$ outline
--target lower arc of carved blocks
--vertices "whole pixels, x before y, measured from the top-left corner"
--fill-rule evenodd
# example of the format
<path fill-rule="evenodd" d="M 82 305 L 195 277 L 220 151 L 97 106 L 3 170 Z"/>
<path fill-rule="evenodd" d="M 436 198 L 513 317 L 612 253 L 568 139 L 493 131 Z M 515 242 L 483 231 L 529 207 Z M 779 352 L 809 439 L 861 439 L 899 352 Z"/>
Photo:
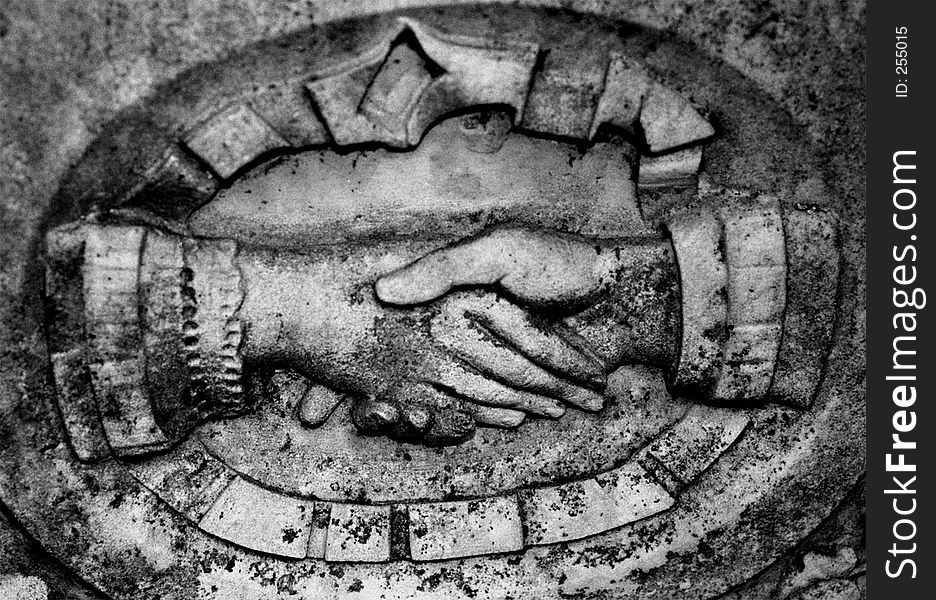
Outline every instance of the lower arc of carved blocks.
<path fill-rule="evenodd" d="M 518 499 L 514 495 L 481 499 L 409 505 L 409 545 L 412 559 L 418 561 L 442 560 L 522 550 L 524 543 Z"/>
<path fill-rule="evenodd" d="M 620 467 L 601 474 L 592 479 L 528 490 L 522 494 L 526 529 L 526 541 L 528 545 L 545 545 L 581 539 L 602 533 L 637 521 L 661 512 L 671 507 L 676 500 L 643 467 L 635 463 L 628 463 Z"/>
<path fill-rule="evenodd" d="M 749 417 L 742 411 L 697 405 L 692 407 L 680 421 L 653 441 L 648 448 L 648 453 L 659 462 L 683 484 L 690 483 L 711 466 L 728 447 L 732 445 L 744 430 L 749 422 Z"/>
<path fill-rule="evenodd" d="M 325 560 L 331 562 L 386 562 L 390 560 L 390 521 L 391 507 L 354 504 L 332 504 L 328 525 L 325 547 Z"/>
<path fill-rule="evenodd" d="M 290 145 L 265 120 L 245 104 L 236 104 L 223 109 L 182 137 L 184 145 L 208 166 L 220 179 L 227 179 L 241 168 L 266 152 Z"/>
<path fill-rule="evenodd" d="M 197 526 L 205 532 L 245 548 L 273 555 L 300 559 L 306 557 L 314 508 L 313 503 L 274 492 L 238 477 L 224 490 L 200 520 Z"/>
<path fill-rule="evenodd" d="M 146 460 L 129 467 L 131 474 L 143 485 L 157 495 L 160 499 L 189 520 L 197 523 L 236 478 L 236 474 L 220 461 L 210 455 L 200 443 L 190 440 L 185 442 L 171 453 Z"/>

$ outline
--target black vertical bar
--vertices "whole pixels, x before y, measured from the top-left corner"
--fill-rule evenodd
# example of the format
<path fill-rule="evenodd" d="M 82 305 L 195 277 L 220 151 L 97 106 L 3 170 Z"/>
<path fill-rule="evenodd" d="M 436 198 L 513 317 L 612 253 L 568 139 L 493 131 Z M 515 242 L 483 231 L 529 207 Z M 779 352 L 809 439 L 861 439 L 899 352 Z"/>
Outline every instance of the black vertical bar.
<path fill-rule="evenodd" d="M 867 0 L 867 79 L 869 104 L 867 118 L 867 374 L 868 380 L 867 531 L 867 598 L 936 598 L 936 535 L 933 516 L 936 511 L 936 361 L 934 357 L 934 312 L 927 302 L 936 302 L 936 255 L 933 250 L 936 233 L 936 216 L 933 180 L 936 175 L 933 143 L 935 100 L 931 78 L 936 75 L 935 28 L 931 3 L 908 0 Z"/>

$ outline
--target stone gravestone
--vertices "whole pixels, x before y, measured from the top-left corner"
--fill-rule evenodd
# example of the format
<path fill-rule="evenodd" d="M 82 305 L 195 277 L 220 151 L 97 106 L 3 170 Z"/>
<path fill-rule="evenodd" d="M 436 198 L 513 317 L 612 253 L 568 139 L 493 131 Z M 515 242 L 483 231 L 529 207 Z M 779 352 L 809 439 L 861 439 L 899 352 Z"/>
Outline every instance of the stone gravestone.
<path fill-rule="evenodd" d="M 4 449 L 0 496 L 19 526 L 67 573 L 106 598 L 711 598 L 732 592 L 785 556 L 839 504 L 861 474 L 843 468 L 838 456 L 861 457 L 862 399 L 852 394 L 855 257 L 844 242 L 857 236 L 849 207 L 829 189 L 827 167 L 802 130 L 748 79 L 669 35 L 606 19 L 521 7 L 392 11 L 272 38 L 185 72 L 110 120 L 60 181 L 36 235 L 20 300 L 30 344 L 4 370 L 21 385 L 3 390 Z M 760 596 L 854 597 L 859 558 L 852 554 L 807 555 L 801 572 L 755 588 Z M 25 597 L 46 595 L 43 582 L 21 577 L 0 584 Z"/>

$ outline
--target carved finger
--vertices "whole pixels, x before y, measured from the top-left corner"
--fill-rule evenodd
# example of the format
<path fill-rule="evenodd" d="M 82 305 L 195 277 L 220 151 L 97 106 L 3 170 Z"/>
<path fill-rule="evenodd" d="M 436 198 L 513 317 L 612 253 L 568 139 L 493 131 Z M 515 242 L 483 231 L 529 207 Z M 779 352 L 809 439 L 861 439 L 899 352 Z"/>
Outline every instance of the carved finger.
<path fill-rule="evenodd" d="M 429 407 L 432 412 L 438 413 L 442 411 L 458 411 L 471 415 L 478 424 L 503 428 L 514 428 L 520 425 L 525 419 L 526 413 L 511 409 L 494 407 L 483 405 L 457 398 L 431 385 L 423 383 L 417 383 L 410 386 L 408 392 L 395 394 L 404 413 L 404 420 L 407 411 L 416 403 L 416 411 L 421 406 Z"/>
<path fill-rule="evenodd" d="M 373 435 L 386 434 L 400 421 L 402 413 L 396 403 L 369 397 L 357 400 L 352 411 L 352 418 L 355 424 L 362 432 Z"/>
<path fill-rule="evenodd" d="M 464 408 L 465 412 L 470 413 L 478 424 L 494 427 L 510 429 L 515 428 L 522 424 L 526 417 L 525 413 L 521 411 L 510 409 L 486 406 L 469 402 L 466 402 Z"/>
<path fill-rule="evenodd" d="M 423 441 L 428 445 L 435 445 L 440 446 L 456 444 L 465 440 L 473 434 L 476 424 L 473 416 L 460 410 L 444 410 L 435 414 L 432 424 L 423 437 Z"/>
<path fill-rule="evenodd" d="M 538 322 L 527 311 L 516 305 L 499 298 L 489 301 L 485 307 L 478 303 L 464 311 L 468 317 L 481 325 L 497 338 L 533 362 L 561 376 L 596 387 L 603 387 L 606 382 L 605 367 L 599 359 L 585 350 L 587 343 L 565 327 L 555 324 L 546 325 Z"/>
<path fill-rule="evenodd" d="M 511 237 L 490 235 L 488 234 L 450 247 L 435 251 L 404 267 L 379 279 L 374 288 L 379 299 L 390 304 L 405 305 L 427 302 L 442 296 L 456 286 L 477 285 L 492 285 L 505 276 L 521 254 Z"/>
<path fill-rule="evenodd" d="M 387 435 L 402 441 L 421 441 L 430 445 L 451 445 L 465 440 L 474 432 L 476 421 L 469 410 L 465 410 L 465 403 L 428 384 L 420 382 L 404 382 L 386 391 L 384 401 L 391 402 L 400 410 L 401 418 L 386 431 Z"/>
<path fill-rule="evenodd" d="M 507 346 L 479 324 L 469 321 L 462 320 L 458 329 L 450 326 L 437 328 L 439 341 L 454 354 L 481 373 L 493 379 L 501 381 L 513 387 L 558 399 L 588 411 L 599 411 L 603 405 L 603 397 L 594 391 L 569 382 L 545 370 L 518 353 L 516 349 Z"/>
<path fill-rule="evenodd" d="M 326 422 L 334 411 L 346 396 L 327 387 L 313 382 L 304 393 L 298 405 L 298 416 L 301 423 L 308 427 L 317 427 Z"/>
<path fill-rule="evenodd" d="M 455 363 L 441 366 L 435 382 L 459 397 L 487 406 L 512 409 L 540 416 L 555 418 L 561 417 L 565 411 L 565 407 L 560 401 L 546 396 L 509 387 L 465 366 Z"/>
<path fill-rule="evenodd" d="M 522 228 L 495 228 L 480 236 L 431 253 L 405 267 L 382 277 L 375 286 L 378 298 L 386 303 L 403 305 L 427 302 L 442 296 L 456 286 L 481 286 L 498 284 L 501 289 L 527 305 L 541 307 L 574 308 L 597 293 L 615 261 L 602 260 L 599 244 L 571 236 Z"/>

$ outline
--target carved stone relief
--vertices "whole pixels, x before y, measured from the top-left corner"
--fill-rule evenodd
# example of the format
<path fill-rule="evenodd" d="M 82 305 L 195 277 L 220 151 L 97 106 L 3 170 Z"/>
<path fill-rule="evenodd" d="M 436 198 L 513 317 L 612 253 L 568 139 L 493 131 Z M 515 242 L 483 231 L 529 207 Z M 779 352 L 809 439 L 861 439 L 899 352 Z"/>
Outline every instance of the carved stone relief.
<path fill-rule="evenodd" d="M 43 306 L 27 388 L 42 397 L 39 408 L 24 410 L 29 394 L 3 399 L 10 435 L 0 492 L 11 513 L 50 555 L 105 597 L 308 598 L 602 597 L 716 597 L 759 572 L 797 540 L 780 535 L 746 557 L 747 527 L 775 503 L 830 430 L 855 426 L 854 403 L 842 389 L 843 307 L 856 286 L 845 241 L 856 235 L 841 215 L 849 210 L 816 176 L 825 168 L 801 130 L 749 80 L 681 42 L 631 24 L 530 8 L 410 10 L 345 21 L 276 38 L 183 74 L 111 121 L 62 180 L 38 235 L 32 298 Z M 746 160 L 781 167 L 755 174 Z M 818 482 L 827 468 L 828 457 L 814 463 Z"/>

